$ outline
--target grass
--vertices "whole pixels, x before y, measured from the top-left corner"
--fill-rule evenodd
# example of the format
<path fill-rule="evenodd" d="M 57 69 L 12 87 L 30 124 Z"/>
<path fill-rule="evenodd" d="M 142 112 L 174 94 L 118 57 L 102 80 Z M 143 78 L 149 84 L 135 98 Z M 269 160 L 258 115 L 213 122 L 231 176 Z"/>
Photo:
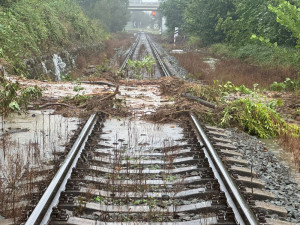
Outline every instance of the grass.
<path fill-rule="evenodd" d="M 262 87 L 266 88 L 275 81 L 284 81 L 288 77 L 295 79 L 297 78 L 297 74 L 296 70 L 290 67 L 280 67 L 280 66 L 272 68 L 270 67 L 265 67 L 254 65 L 247 63 L 243 62 L 238 59 L 229 59 L 227 60 L 221 60 L 216 63 L 216 69 L 208 74 L 207 79 L 214 80 L 220 80 L 224 82 L 231 81 L 236 85 L 244 85 L 247 87 L 253 87 L 253 85 L 257 83 Z"/>
<path fill-rule="evenodd" d="M 117 65 L 108 65 L 108 59 L 112 59 L 118 49 L 121 48 L 127 49 L 131 46 L 133 39 L 131 39 L 131 34 L 123 33 L 117 33 L 112 35 L 109 39 L 103 41 L 103 46 L 101 50 L 97 51 L 92 50 L 90 49 L 82 50 L 80 54 L 77 58 L 76 60 L 77 70 L 72 72 L 72 78 L 74 79 L 81 78 L 86 68 L 90 65 L 94 65 L 100 67 L 98 68 L 102 67 L 100 72 L 105 72 L 104 69 L 108 70 L 112 69 L 108 67 L 114 67 L 119 68 L 119 67 L 123 62 L 123 58 L 122 60 L 120 56 L 118 60 L 114 63 Z"/>
<path fill-rule="evenodd" d="M 186 69 L 189 73 L 193 75 L 194 78 L 201 80 L 205 80 L 208 78 L 209 68 L 210 68 L 208 64 L 204 62 L 203 57 L 205 57 L 201 54 L 199 54 L 188 52 L 190 53 L 176 54 L 174 55 L 178 61 L 180 65 Z"/>
<path fill-rule="evenodd" d="M 219 80 L 225 83 L 228 81 L 232 81 L 236 85 L 244 85 L 247 87 L 252 88 L 254 84 L 258 83 L 262 87 L 266 88 L 270 86 L 274 81 L 281 82 L 285 80 L 288 77 L 292 79 L 296 79 L 298 75 L 296 69 L 290 66 L 278 66 L 272 67 L 257 65 L 252 64 L 246 61 L 242 61 L 241 59 L 226 59 L 222 58 L 218 60 L 215 64 L 215 69 L 210 69 L 209 64 L 205 62 L 208 56 L 204 54 L 190 53 L 186 53 L 184 54 L 175 54 L 175 56 L 179 62 L 179 64 L 187 70 L 191 74 L 194 79 L 199 80 L 209 81 L 211 83 L 215 80 Z"/>

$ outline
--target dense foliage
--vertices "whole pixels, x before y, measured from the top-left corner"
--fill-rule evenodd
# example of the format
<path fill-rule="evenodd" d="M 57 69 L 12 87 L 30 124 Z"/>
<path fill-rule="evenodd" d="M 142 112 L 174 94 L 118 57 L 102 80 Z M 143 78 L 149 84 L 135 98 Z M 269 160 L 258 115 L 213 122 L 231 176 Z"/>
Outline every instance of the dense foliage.
<path fill-rule="evenodd" d="M 10 4 L 2 4 L 5 6 L 0 7 L 0 58 L 4 58 L 15 66 L 15 69 L 20 68 L 22 59 L 30 57 L 34 55 L 38 55 L 44 50 L 66 48 L 75 44 L 87 44 L 101 41 L 105 38 L 105 34 L 100 26 L 86 17 L 79 5 L 72 0 L 21 0 L 17 1 L 5 1 Z"/>
<path fill-rule="evenodd" d="M 127 23 L 130 17 L 129 10 L 128 11 L 129 0 L 77 0 L 83 8 L 86 14 L 93 19 L 94 19 L 101 23 L 106 31 L 113 32 L 122 31 Z"/>
<path fill-rule="evenodd" d="M 184 21 L 184 14 L 186 7 L 193 1 L 191 0 L 174 0 L 170 1 L 171 0 L 161 3 L 160 9 L 161 9 L 163 14 L 166 18 L 166 25 L 169 29 L 172 33 L 173 32 L 175 27 L 179 27 L 179 28 L 183 29 Z"/>
<path fill-rule="evenodd" d="M 255 0 L 251 1 L 247 0 L 196 0 L 192 1 L 168 0 L 161 5 L 162 13 L 167 17 L 167 26 L 172 30 L 175 25 L 179 27 L 189 34 L 200 37 L 204 45 L 222 42 L 226 42 L 240 46 L 254 42 L 249 38 L 254 34 L 267 40 L 271 43 L 278 43 L 278 45 L 295 46 L 297 38 L 300 39 L 299 17 L 300 13 L 298 6 L 300 2 L 292 0 L 287 1 L 283 0 Z"/>

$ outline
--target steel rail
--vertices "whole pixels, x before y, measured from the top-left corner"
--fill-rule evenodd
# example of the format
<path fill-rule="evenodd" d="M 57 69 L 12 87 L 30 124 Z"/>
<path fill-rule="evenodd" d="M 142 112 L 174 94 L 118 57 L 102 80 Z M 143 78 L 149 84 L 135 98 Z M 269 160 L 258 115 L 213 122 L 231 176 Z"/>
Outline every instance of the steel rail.
<path fill-rule="evenodd" d="M 77 162 L 79 158 L 87 140 L 92 131 L 94 126 L 99 118 L 98 114 L 92 114 L 82 130 L 73 146 L 59 169 L 48 187 L 40 200 L 27 220 L 25 225 L 43 225 L 48 223 L 50 218 L 53 207 L 58 204 L 60 194 L 65 188 L 68 179 L 71 175 L 71 173 Z"/>
<path fill-rule="evenodd" d="M 228 171 L 224 165 L 217 152 L 212 145 L 204 131 L 195 116 L 191 112 L 190 116 L 195 126 L 197 131 L 201 138 L 203 142 L 200 144 L 205 146 L 203 149 L 212 169 L 213 169 L 214 173 L 220 184 L 221 190 L 224 191 L 227 198 L 228 203 L 232 208 L 234 212 L 236 220 L 239 224 L 252 225 L 258 225 L 259 223 L 256 217 L 239 190 L 238 187 L 231 177 Z"/>
<path fill-rule="evenodd" d="M 140 34 L 139 34 L 135 42 L 132 46 L 123 63 L 121 67 L 120 66 L 120 70 L 124 70 L 126 68 L 128 61 L 133 54 L 136 49 L 137 46 L 140 40 Z"/>
<path fill-rule="evenodd" d="M 171 76 L 170 72 L 169 71 L 165 65 L 159 54 L 157 49 L 152 42 L 147 34 L 146 33 L 146 37 L 151 48 L 153 52 L 155 57 L 157 60 L 164 74 L 164 76 Z"/>

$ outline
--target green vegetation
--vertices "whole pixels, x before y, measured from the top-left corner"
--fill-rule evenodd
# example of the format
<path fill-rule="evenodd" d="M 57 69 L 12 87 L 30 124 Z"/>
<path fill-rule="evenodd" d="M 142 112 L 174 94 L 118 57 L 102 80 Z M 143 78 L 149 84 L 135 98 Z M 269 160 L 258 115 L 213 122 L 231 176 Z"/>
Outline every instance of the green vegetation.
<path fill-rule="evenodd" d="M 22 60 L 34 56 L 41 55 L 43 51 L 54 49 L 61 49 L 77 45 L 89 44 L 102 41 L 107 37 L 100 25 L 87 18 L 80 7 L 73 0 L 54 0 L 50 1 L 42 0 L 20 0 L 18 1 L 6 1 L 11 4 L 3 4 L 7 7 L 0 7 L 0 58 L 5 58 L 14 68 L 16 73 L 21 73 L 24 68 L 22 64 Z"/>
<path fill-rule="evenodd" d="M 247 132 L 252 135 L 256 135 L 261 138 L 266 138 L 277 137 L 281 132 L 286 131 L 291 131 L 294 133 L 299 133 L 299 129 L 295 127 L 297 126 L 288 125 L 273 108 L 275 103 L 267 104 L 260 102 L 255 102 L 248 98 L 244 99 L 238 99 L 233 101 L 226 105 L 225 109 L 223 110 L 220 125 L 223 126 L 228 126 L 237 125 Z"/>
<path fill-rule="evenodd" d="M 129 70 L 133 71 L 134 76 L 135 76 L 138 78 L 142 77 L 142 73 L 146 73 L 150 75 L 153 75 L 154 70 L 153 66 L 155 65 L 155 59 L 151 56 L 149 55 L 145 57 L 140 61 L 141 60 L 131 60 L 129 59 L 127 64 L 129 69 Z"/>
<path fill-rule="evenodd" d="M 300 75 L 297 80 L 294 81 L 289 78 L 285 78 L 287 79 L 283 82 L 278 83 L 277 81 L 273 82 L 270 86 L 270 90 L 275 91 L 292 91 L 299 90 L 300 88 Z"/>
<path fill-rule="evenodd" d="M 174 26 L 179 27 L 182 34 L 188 34 L 191 38 L 191 43 L 195 43 L 195 40 L 203 46 L 212 45 L 213 53 L 222 53 L 227 56 L 249 60 L 260 65 L 277 66 L 291 66 L 299 70 L 300 52 L 294 47 L 300 44 L 300 18 L 299 2 L 292 0 L 256 0 L 252 1 L 244 0 L 238 1 L 232 0 L 224 1 L 212 0 L 190 1 L 168 0 L 161 5 L 162 13 L 167 17 L 167 23 L 170 33 L 173 33 Z M 172 22 L 175 16 L 177 18 L 176 23 Z"/>
<path fill-rule="evenodd" d="M 66 102 L 72 101 L 75 105 L 80 105 L 84 103 L 88 100 L 92 98 L 92 96 L 86 94 L 83 87 L 79 84 L 81 83 L 78 83 L 74 86 L 73 91 L 76 93 L 75 96 L 71 97 L 73 96 L 68 95 L 64 97 L 63 101 Z"/>
<path fill-rule="evenodd" d="M 23 87 L 17 82 L 13 82 L 9 81 L 3 77 L 0 77 L 0 86 L 4 88 L 0 88 L 0 115 L 5 116 L 11 112 L 19 111 L 26 108 L 28 106 L 29 102 L 38 98 L 42 96 L 42 90 L 38 87 L 37 86 L 31 87 Z"/>
<path fill-rule="evenodd" d="M 236 126 L 240 128 L 251 135 L 255 135 L 261 138 L 266 138 L 277 137 L 283 133 L 287 133 L 293 135 L 300 136 L 300 131 L 299 127 L 286 123 L 276 111 L 277 107 L 282 105 L 282 100 L 280 100 L 267 102 L 259 100 L 259 93 L 256 84 L 253 89 L 246 88 L 244 85 L 236 86 L 229 82 L 222 84 L 219 82 L 215 82 L 212 86 L 207 86 L 195 85 L 188 87 L 186 91 L 200 98 L 213 102 L 218 105 L 222 112 L 212 116 L 208 113 L 205 118 L 210 119 L 211 123 L 219 125 L 223 127 L 231 127 Z M 227 97 L 230 93 L 235 93 L 237 92 L 245 94 L 245 96 L 229 101 Z M 284 84 L 290 87 L 288 88 L 294 87 L 294 83 L 288 78 Z"/>

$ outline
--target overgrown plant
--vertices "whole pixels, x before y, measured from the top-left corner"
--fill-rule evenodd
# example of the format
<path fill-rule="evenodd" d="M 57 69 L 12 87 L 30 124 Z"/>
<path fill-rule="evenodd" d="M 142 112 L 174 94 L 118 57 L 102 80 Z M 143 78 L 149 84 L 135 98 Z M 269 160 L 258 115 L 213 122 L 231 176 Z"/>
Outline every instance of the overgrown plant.
<path fill-rule="evenodd" d="M 155 60 L 152 56 L 148 55 L 141 60 L 143 61 L 135 60 L 128 60 L 128 67 L 133 73 L 137 78 L 141 77 L 143 73 L 147 73 L 148 75 L 152 76 L 154 71 Z"/>
<path fill-rule="evenodd" d="M 22 109 L 26 109 L 26 108 L 30 102 L 31 101 L 36 99 L 42 96 L 42 88 L 41 90 L 38 86 L 22 88 L 21 85 L 17 82 L 13 82 L 8 80 L 3 77 L 0 77 L 0 114 L 4 116 L 8 114 L 13 111 L 19 111 Z"/>
<path fill-rule="evenodd" d="M 299 128 L 295 126 L 286 123 L 274 109 L 265 104 L 261 102 L 255 102 L 248 98 L 246 99 L 238 99 L 228 104 L 223 111 L 222 117 L 220 123 L 221 126 L 237 125 L 247 132 L 252 135 L 256 135 L 261 138 L 269 138 L 278 136 L 282 132 L 287 132 L 297 134 L 299 134 Z"/>
<path fill-rule="evenodd" d="M 279 82 L 279 83 L 275 81 L 270 86 L 270 90 L 275 91 L 297 91 L 295 90 L 300 89 L 300 76 L 295 80 L 293 80 L 289 78 L 285 78 L 287 79 L 283 82 Z"/>

